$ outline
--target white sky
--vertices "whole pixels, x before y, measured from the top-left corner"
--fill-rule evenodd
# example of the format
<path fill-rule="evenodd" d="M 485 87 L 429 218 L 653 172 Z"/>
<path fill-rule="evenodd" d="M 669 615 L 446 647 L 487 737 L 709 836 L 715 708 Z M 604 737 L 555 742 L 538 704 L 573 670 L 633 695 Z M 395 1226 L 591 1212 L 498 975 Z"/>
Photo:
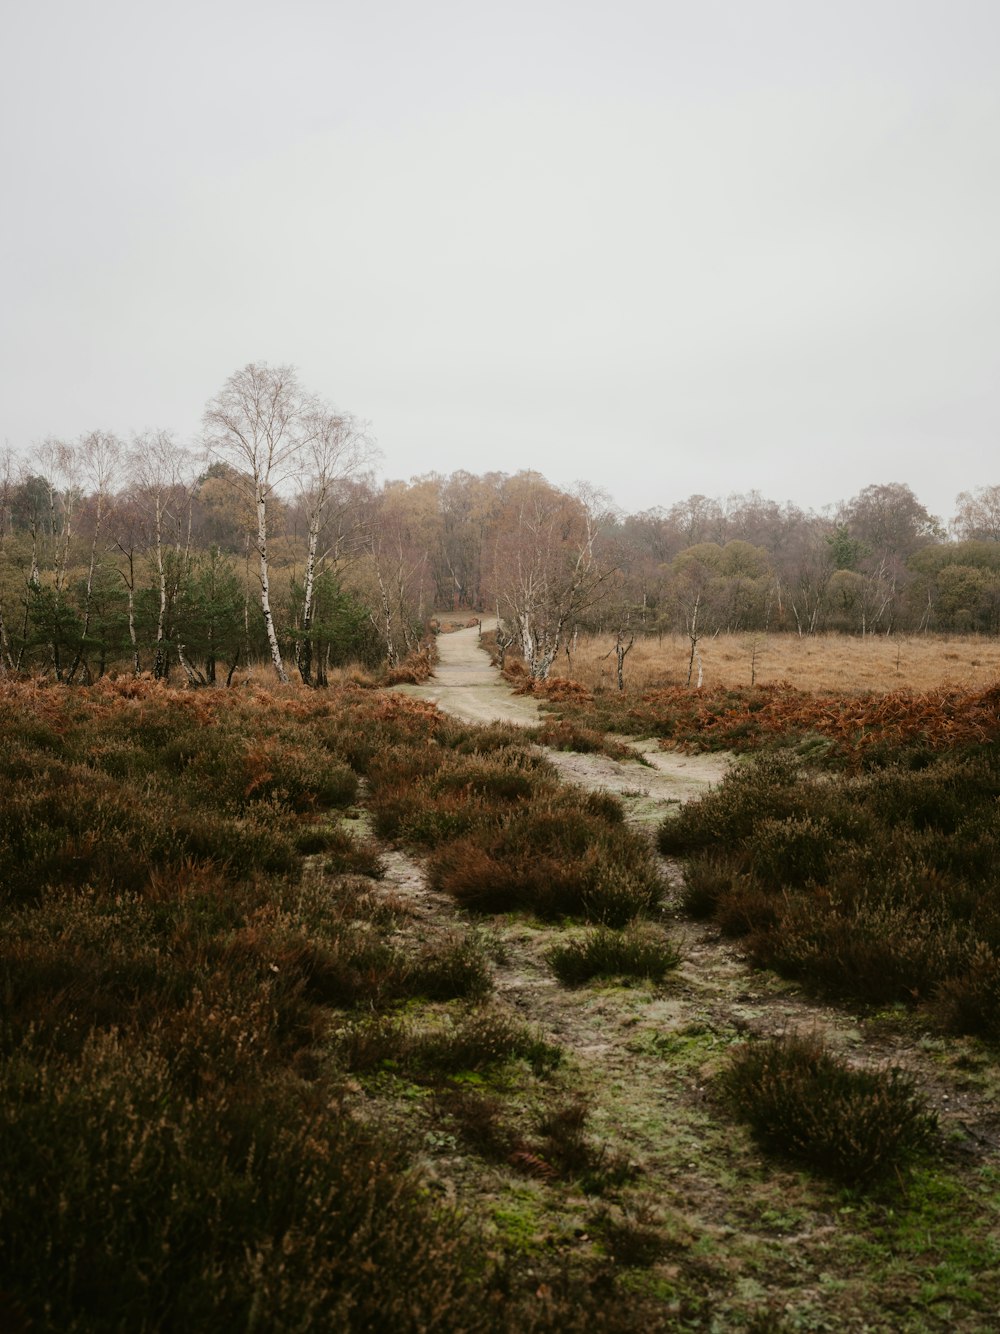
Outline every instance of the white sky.
<path fill-rule="evenodd" d="M 253 0 L 5 0 L 0 55 L 0 265 L 0 437 L 23 453 L 45 437 L 168 426 L 184 441 L 196 436 L 204 403 L 246 361 L 296 364 L 305 385 L 372 423 L 388 475 L 536 468 L 561 485 L 582 478 L 604 487 L 628 510 L 751 489 L 817 509 L 875 482 L 906 481 L 933 512 L 949 517 L 957 491 L 1000 481 L 1000 6 L 997 0 L 497 0 L 285 0 L 281 5 Z"/>

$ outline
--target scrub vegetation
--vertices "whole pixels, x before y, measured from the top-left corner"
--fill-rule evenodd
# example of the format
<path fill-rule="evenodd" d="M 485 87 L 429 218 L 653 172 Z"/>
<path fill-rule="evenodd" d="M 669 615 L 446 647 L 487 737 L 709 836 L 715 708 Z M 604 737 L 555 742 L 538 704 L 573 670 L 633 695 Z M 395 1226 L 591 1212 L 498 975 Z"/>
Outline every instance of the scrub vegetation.
<path fill-rule="evenodd" d="M 996 1092 L 996 924 L 986 888 L 996 862 L 998 770 L 990 750 L 918 746 L 887 767 L 874 749 L 763 756 L 661 825 L 662 858 L 612 794 L 567 788 L 531 737 L 509 726 L 468 727 L 417 700 L 362 686 L 182 691 L 131 676 L 83 686 L 0 681 L 0 987 L 0 1325 L 26 1331 L 236 1328 L 420 1331 L 989 1329 L 998 1299 L 996 1124 L 985 1109 Z M 715 940 L 719 929 L 746 951 L 756 973 Z M 834 1011 L 797 997 L 800 988 L 839 1002 Z M 826 1031 L 791 1031 L 806 1015 Z M 906 1070 L 884 1056 L 905 1050 Z"/>
<path fill-rule="evenodd" d="M 795 979 L 816 993 L 863 1003 L 920 1006 L 929 1021 L 949 1030 L 1000 1039 L 1000 915 L 996 895 L 996 869 L 1000 862 L 1000 766 L 995 745 L 931 757 L 921 748 L 906 762 L 845 773 L 811 772 L 792 756 L 763 757 L 731 772 L 712 793 L 666 820 L 658 833 L 662 852 L 686 857 L 684 899 L 689 912 L 715 921 L 725 934 L 739 938 L 750 959 Z"/>

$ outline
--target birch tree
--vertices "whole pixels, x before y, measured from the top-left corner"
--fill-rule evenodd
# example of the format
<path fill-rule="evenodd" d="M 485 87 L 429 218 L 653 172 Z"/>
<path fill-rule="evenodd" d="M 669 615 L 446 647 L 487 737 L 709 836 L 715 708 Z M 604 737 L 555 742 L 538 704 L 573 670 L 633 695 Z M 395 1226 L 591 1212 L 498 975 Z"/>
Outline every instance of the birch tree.
<path fill-rule="evenodd" d="M 325 407 L 318 407 L 306 431 L 304 458 L 308 470 L 303 495 L 307 524 L 307 540 L 302 596 L 301 636 L 297 646 L 297 665 L 304 685 L 313 684 L 313 640 L 317 579 L 328 568 L 335 567 L 344 554 L 351 532 L 340 522 L 329 524 L 332 517 L 341 517 L 346 505 L 337 505 L 338 498 L 345 499 L 343 484 L 369 466 L 374 459 L 375 449 L 362 424 L 349 415 L 337 413 Z"/>
<path fill-rule="evenodd" d="M 158 596 L 153 671 L 155 679 L 166 680 L 169 674 L 169 649 L 178 594 L 183 582 L 190 555 L 191 533 L 191 477 L 193 462 L 190 451 L 178 446 L 168 432 L 158 431 L 136 437 L 133 446 L 133 470 L 137 499 L 145 514 L 147 529 L 146 542 L 155 571 Z"/>
<path fill-rule="evenodd" d="M 86 660 L 93 608 L 95 574 L 97 570 L 99 542 L 110 510 L 115 502 L 115 491 L 122 470 L 124 449 L 121 441 L 110 432 L 92 431 L 80 441 L 79 452 L 84 476 L 91 489 L 93 509 L 90 548 L 81 609 L 82 622 L 77 650 L 67 678 L 71 683 L 82 665 L 88 678 L 91 670 Z"/>
<path fill-rule="evenodd" d="M 567 632 L 582 612 L 594 602 L 602 585 L 612 574 L 614 566 L 602 560 L 596 543 L 605 516 L 596 505 L 556 489 L 537 473 L 521 473 L 510 480 L 495 547 L 494 575 L 498 620 L 520 648 L 521 655 L 533 679 L 546 680 Z"/>
<path fill-rule="evenodd" d="M 269 511 L 275 498 L 276 489 L 294 477 L 302 467 L 303 453 L 315 436 L 317 416 L 315 402 L 301 388 L 294 369 L 289 366 L 270 367 L 265 363 L 251 363 L 229 377 L 219 394 L 208 403 L 203 416 L 206 442 L 210 455 L 235 466 L 252 500 L 256 523 L 255 536 L 262 615 L 273 665 L 279 681 L 287 684 L 288 678 L 282 658 L 271 606 L 268 548 Z"/>
<path fill-rule="evenodd" d="M 4 612 L 4 596 L 6 589 L 7 550 L 12 533 L 12 518 L 14 487 L 14 472 L 13 457 L 9 448 L 5 448 L 0 455 L 0 678 L 15 669 Z"/>

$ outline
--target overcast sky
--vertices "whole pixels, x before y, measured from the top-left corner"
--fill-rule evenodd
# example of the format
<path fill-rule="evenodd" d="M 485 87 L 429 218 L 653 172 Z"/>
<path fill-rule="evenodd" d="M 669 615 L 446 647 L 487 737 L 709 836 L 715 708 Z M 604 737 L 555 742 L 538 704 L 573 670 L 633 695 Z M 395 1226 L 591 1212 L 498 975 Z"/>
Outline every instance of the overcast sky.
<path fill-rule="evenodd" d="M 957 491 L 1000 482 L 1000 6 L 997 0 L 491 0 L 171 0 L 5 0 L 0 70 L 3 205 L 0 209 L 0 438 L 22 453 L 47 436 L 167 427 L 183 442 L 196 437 L 204 404 L 236 368 L 252 360 L 295 364 L 306 386 L 372 423 L 387 475 L 535 468 L 562 486 L 586 478 L 630 510 L 749 490 L 817 509 L 877 482 L 905 481 L 935 514 L 951 516 Z"/>

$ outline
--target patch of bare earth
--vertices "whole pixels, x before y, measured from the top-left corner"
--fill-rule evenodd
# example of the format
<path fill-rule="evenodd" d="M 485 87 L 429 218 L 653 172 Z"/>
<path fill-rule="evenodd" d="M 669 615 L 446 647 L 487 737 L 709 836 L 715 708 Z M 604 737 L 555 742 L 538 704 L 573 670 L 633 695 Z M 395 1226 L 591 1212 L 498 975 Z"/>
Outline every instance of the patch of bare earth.
<path fill-rule="evenodd" d="M 443 1128 L 428 1099 L 395 1108 L 420 1135 L 420 1159 L 433 1188 L 474 1215 L 485 1234 L 507 1249 L 521 1250 L 528 1268 L 543 1256 L 595 1256 L 608 1249 L 606 1220 L 648 1219 L 663 1242 L 654 1263 L 627 1270 L 625 1281 L 661 1297 L 665 1328 L 866 1330 L 993 1330 L 1000 1301 L 996 1241 L 1000 1231 L 1000 1124 L 996 1062 L 976 1042 L 939 1037 L 901 1010 L 862 1015 L 812 1001 L 773 973 L 752 970 L 715 930 L 683 919 L 668 897 L 663 919 L 682 952 L 682 963 L 661 988 L 593 984 L 573 991 L 557 983 L 545 961 L 546 950 L 575 933 L 511 914 L 481 922 L 497 939 L 496 990 L 499 1001 L 564 1049 L 564 1062 L 553 1075 L 498 1086 L 527 1129 L 542 1102 L 560 1094 L 587 1098 L 592 1142 L 633 1169 L 600 1195 L 586 1195 L 577 1182 L 545 1179 L 476 1157 Z M 763 1156 L 714 1101 L 712 1079 L 732 1045 L 751 1035 L 795 1031 L 818 1031 L 853 1063 L 901 1066 L 911 1073 L 941 1120 L 940 1164 L 918 1173 L 907 1189 L 906 1205 L 857 1197 Z M 651 828 L 674 803 L 696 796 L 723 775 L 726 757 L 670 755 L 651 745 L 644 750 L 656 768 L 590 755 L 549 752 L 565 780 L 621 795 L 630 822 Z M 403 688 L 473 721 L 533 722 L 534 700 L 510 696 L 478 646 L 476 629 L 439 638 L 441 662 L 428 686 Z M 403 930 L 425 935 L 473 922 L 446 897 L 427 888 L 419 863 L 400 850 L 391 850 L 385 886 L 410 906 Z M 677 888 L 679 868 L 664 861 L 666 881 Z"/>

